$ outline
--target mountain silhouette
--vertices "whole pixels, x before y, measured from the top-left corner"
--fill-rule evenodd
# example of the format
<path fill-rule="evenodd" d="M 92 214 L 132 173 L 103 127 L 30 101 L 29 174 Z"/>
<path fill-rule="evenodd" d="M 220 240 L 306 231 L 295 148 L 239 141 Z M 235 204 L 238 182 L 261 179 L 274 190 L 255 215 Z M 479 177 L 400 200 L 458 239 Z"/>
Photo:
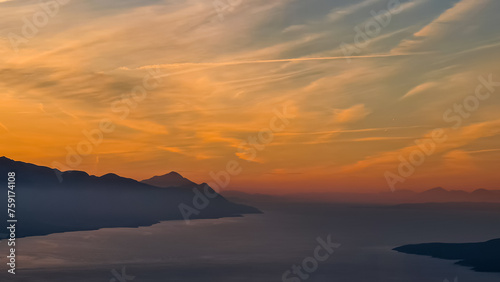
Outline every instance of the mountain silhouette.
<path fill-rule="evenodd" d="M 173 171 L 169 173 L 161 176 L 155 176 L 149 179 L 146 179 L 140 182 L 154 186 L 166 188 L 167 187 L 192 187 L 197 186 L 199 185 L 182 176 L 178 173 Z"/>
<path fill-rule="evenodd" d="M 448 190 L 438 187 L 421 192 L 416 192 L 408 190 L 398 190 L 394 192 L 368 193 L 335 192 L 327 193 L 300 193 L 275 196 L 277 195 L 250 194 L 239 191 L 223 191 L 224 197 L 241 201 L 258 203 L 259 202 L 285 201 L 290 202 L 318 202 L 341 203 L 364 203 L 389 205 L 412 204 L 441 203 L 500 203 L 500 190 L 494 190 L 478 189 L 472 192 L 457 190 Z"/>
<path fill-rule="evenodd" d="M 407 245 L 396 248 L 394 250 L 402 253 L 411 254 L 431 256 L 437 258 L 451 260 L 458 260 L 457 265 L 472 267 L 473 271 L 484 272 L 500 272 L 500 239 L 495 239 L 486 242 L 478 243 L 448 244 L 446 243 L 432 243 L 411 245 Z"/>
<path fill-rule="evenodd" d="M 230 202 L 207 186 L 190 189 L 175 187 L 160 188 L 128 178 L 121 177 L 115 174 L 107 174 L 100 177 L 91 175 L 82 171 L 72 171 L 62 172 L 56 169 L 15 161 L 1 156 L 0 161 L 0 175 L 4 175 L 1 182 L 4 192 L 0 193 L 0 199 L 1 203 L 7 203 L 7 172 L 16 172 L 16 217 L 19 223 L 16 229 L 17 238 L 62 232 L 88 230 L 93 230 L 106 227 L 130 227 L 147 226 L 166 220 L 181 220 L 186 219 L 179 206 L 190 207 L 193 212 L 189 214 L 189 219 L 215 218 L 240 216 L 249 213 L 261 213 L 258 209 L 248 206 Z M 212 193 L 210 198 L 203 195 L 204 190 Z"/>

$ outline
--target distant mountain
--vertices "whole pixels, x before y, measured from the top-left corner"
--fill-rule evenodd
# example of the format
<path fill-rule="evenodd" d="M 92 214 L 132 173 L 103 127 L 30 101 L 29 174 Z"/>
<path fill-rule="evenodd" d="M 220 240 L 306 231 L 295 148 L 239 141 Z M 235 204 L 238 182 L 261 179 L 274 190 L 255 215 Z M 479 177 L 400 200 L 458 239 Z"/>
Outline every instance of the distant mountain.
<path fill-rule="evenodd" d="M 494 190 L 479 189 L 472 192 L 468 192 L 460 190 L 447 190 L 440 187 L 418 193 L 413 197 L 409 199 L 412 203 L 433 202 L 491 202 L 500 203 L 500 191 Z"/>
<path fill-rule="evenodd" d="M 246 202 L 266 202 L 277 201 L 300 202 L 321 202 L 344 203 L 394 204 L 441 203 L 467 202 L 476 203 L 500 203 L 500 191 L 494 190 L 478 189 L 472 192 L 468 192 L 459 190 L 449 190 L 439 187 L 421 192 L 416 192 L 408 190 L 398 190 L 394 192 L 370 193 L 351 193 L 343 192 L 321 193 L 303 193 L 278 196 L 258 194 L 249 194 L 238 191 L 227 191 L 223 192 L 224 196 L 231 199 L 243 200 Z"/>
<path fill-rule="evenodd" d="M 393 249 L 396 251 L 408 254 L 424 255 L 442 259 L 453 260 L 459 260 L 455 264 L 471 267 L 476 271 L 481 272 L 500 272 L 500 239 L 496 239 L 487 242 L 479 243 L 449 244 L 441 243 L 433 243 L 410 245 L 403 246 Z"/>
<path fill-rule="evenodd" d="M 186 178 L 182 177 L 179 173 L 173 171 L 169 173 L 161 176 L 155 176 L 149 179 L 147 179 L 140 182 L 154 186 L 166 188 L 167 187 L 188 187 L 186 188 L 197 186 L 199 185 L 195 183 Z"/>
<path fill-rule="evenodd" d="M 479 199 L 470 193 L 464 191 L 458 190 L 451 190 L 449 191 L 441 187 L 437 187 L 423 192 L 418 194 L 413 197 L 413 202 L 457 202 L 484 201 L 489 198 Z"/>
<path fill-rule="evenodd" d="M 286 202 L 291 201 L 291 197 L 260 194 L 252 194 L 239 191 L 227 190 L 220 193 L 228 199 L 241 203 L 249 204 L 250 203 L 268 203 L 272 204 L 278 202 Z"/>
<path fill-rule="evenodd" d="M 184 219 L 179 207 L 189 207 L 191 213 L 189 219 L 214 218 L 240 216 L 247 213 L 261 213 L 255 208 L 230 202 L 207 186 L 198 186 L 196 190 L 176 187 L 161 188 L 110 173 L 100 177 L 90 175 L 82 171 L 72 171 L 62 172 L 58 170 L 17 161 L 2 157 L 0 161 L 0 175 L 6 176 L 1 178 L 0 202 L 7 203 L 7 173 L 12 171 L 16 173 L 16 216 L 19 221 L 16 231 L 18 238 L 22 237 L 81 230 L 92 230 L 107 227 L 134 227 L 150 225 L 166 220 L 180 220 Z M 5 221 L 1 221 L 0 229 L 4 230 Z M 204 196 L 205 191 L 210 193 L 211 197 Z M 185 214 L 190 213 L 185 210 Z"/>

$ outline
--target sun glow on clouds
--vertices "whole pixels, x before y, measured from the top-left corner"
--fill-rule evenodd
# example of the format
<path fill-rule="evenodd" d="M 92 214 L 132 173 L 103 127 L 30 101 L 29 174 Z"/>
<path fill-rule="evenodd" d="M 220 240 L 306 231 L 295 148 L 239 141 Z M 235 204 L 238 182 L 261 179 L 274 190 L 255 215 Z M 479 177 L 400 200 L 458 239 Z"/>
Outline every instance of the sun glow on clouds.
<path fill-rule="evenodd" d="M 371 11 L 382 11 L 388 1 L 376 0 L 344 1 L 245 1 L 231 11 L 226 11 L 222 23 L 210 2 L 190 0 L 169 1 L 153 0 L 139 2 L 111 0 L 103 2 L 89 1 L 73 1 L 60 9 L 36 35 L 20 45 L 18 54 L 12 50 L 9 33 L 22 34 L 24 17 L 30 18 L 41 7 L 29 1 L 2 1 L 0 56 L 2 63 L 0 70 L 0 140 L 5 156 L 48 166 L 54 161 L 65 162 L 67 146 L 75 147 L 86 136 L 81 132 L 97 128 L 101 119 L 111 119 L 116 126 L 77 168 L 96 174 L 112 172 L 140 179 L 174 170 L 187 171 L 185 176 L 199 182 L 209 181 L 209 172 L 223 169 L 229 160 L 239 160 L 244 173 L 233 178 L 230 189 L 250 189 L 257 192 L 282 193 L 299 191 L 305 186 L 317 191 L 353 189 L 364 190 L 385 190 L 384 170 L 397 167 L 398 155 L 412 149 L 412 140 L 424 137 L 434 128 L 451 127 L 442 118 L 443 112 L 476 90 L 477 76 L 492 73 L 496 81 L 500 80 L 500 68 L 496 62 L 500 51 L 500 34 L 497 30 L 500 2 L 487 0 L 401 1 L 404 9 L 349 63 L 344 57 L 339 44 L 353 41 L 356 25 L 362 26 L 373 17 Z M 450 138 L 420 171 L 401 188 L 423 189 L 438 186 L 457 188 L 491 187 L 500 180 L 496 173 L 490 173 L 492 164 L 498 166 L 498 130 L 500 126 L 496 120 L 500 99 L 493 94 L 466 122 L 460 130 L 450 133 Z M 268 126 L 275 113 L 286 102 L 292 103 L 296 118 L 265 147 L 252 162 L 247 162 L 238 151 L 239 144 Z M 161 71 L 160 85 L 149 91 L 146 100 L 129 105 L 131 113 L 123 120 L 111 107 L 115 101 L 127 101 L 131 91 L 152 71 Z M 470 183 L 458 184 L 450 179 L 448 171 L 451 166 L 470 176 Z"/>

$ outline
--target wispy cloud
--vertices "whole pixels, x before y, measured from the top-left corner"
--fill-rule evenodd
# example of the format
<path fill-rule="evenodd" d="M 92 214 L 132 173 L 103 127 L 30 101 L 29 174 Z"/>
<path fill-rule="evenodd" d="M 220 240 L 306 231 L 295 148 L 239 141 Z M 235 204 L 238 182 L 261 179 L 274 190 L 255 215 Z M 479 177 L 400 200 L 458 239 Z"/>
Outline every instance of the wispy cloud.
<path fill-rule="evenodd" d="M 0 123 L 0 128 L 2 128 L 6 131 L 9 132 L 9 130 L 4 124 Z"/>
<path fill-rule="evenodd" d="M 30 42 L 21 46 L 19 53 L 12 53 L 8 36 L 9 32 L 21 33 L 23 17 L 31 15 L 39 4 L 25 1 L 12 1 L 2 4 L 0 55 L 3 61 L 0 70 L 0 130 L 3 134 L 0 143 L 9 156 L 26 160 L 35 159 L 41 164 L 50 165 L 54 159 L 65 159 L 67 145 L 75 146 L 84 138 L 83 131 L 95 129 L 103 118 L 114 120 L 117 127 L 79 168 L 97 174 L 113 171 L 142 179 L 163 171 L 166 159 L 173 169 L 190 171 L 195 179 L 204 179 L 207 169 L 224 167 L 228 159 L 235 158 L 243 162 L 244 155 L 235 155 L 240 142 L 268 127 L 275 110 L 285 101 L 291 101 L 297 118 L 283 132 L 275 133 L 273 143 L 246 167 L 239 184 L 264 182 L 261 186 L 279 187 L 280 173 L 262 175 L 271 171 L 301 172 L 286 188 L 291 189 L 305 183 L 312 187 L 331 188 L 331 182 L 353 187 L 352 179 L 358 171 L 372 180 L 380 176 L 373 174 L 394 161 L 395 154 L 411 148 L 410 139 L 424 135 L 433 128 L 442 126 L 442 112 L 475 91 L 477 76 L 491 73 L 497 81 L 500 68 L 495 59 L 500 54 L 497 10 L 500 2 L 483 0 L 402 1 L 401 12 L 392 16 L 391 23 L 348 63 L 339 48 L 340 43 L 363 39 L 353 28 L 365 29 L 367 23 L 374 20 L 371 10 L 381 13 L 389 1 L 375 0 L 340 1 L 318 1 L 260 0 L 246 1 L 225 15 L 225 22 L 213 21 L 216 12 L 211 4 L 197 0 L 175 1 L 109 1 L 72 1 Z M 440 168 L 445 162 L 472 157 L 475 166 L 487 171 L 493 161 L 485 152 L 500 140 L 491 122 L 496 118 L 500 101 L 491 98 L 469 121 L 477 124 L 450 136 L 450 141 L 437 156 L 439 161 L 429 163 L 429 170 Z M 130 103 L 131 92 L 149 72 L 155 72 L 163 81 L 140 105 L 130 105 L 130 115 L 124 120 L 118 119 L 111 105 L 118 100 Z M 448 179 L 429 173 L 426 177 L 449 183 Z M 334 174 L 350 166 L 352 173 Z M 491 182 L 496 179 L 492 176 L 479 178 Z"/>
<path fill-rule="evenodd" d="M 329 21 L 334 22 L 338 21 L 358 11 L 362 10 L 367 7 L 370 7 L 380 1 L 378 0 L 363 0 L 363 1 L 347 6 L 333 9 L 328 15 Z"/>
<path fill-rule="evenodd" d="M 435 154 L 446 153 L 462 147 L 482 138 L 496 136 L 500 134 L 500 120 L 494 120 L 496 121 L 491 121 L 473 124 L 462 128 L 458 131 L 454 131 L 450 129 L 446 131 L 447 139 L 443 144 L 437 145 Z M 396 164 L 400 162 L 397 156 L 404 155 L 408 155 L 412 152 L 419 149 L 418 145 L 412 145 L 393 151 L 386 152 L 368 157 L 363 160 L 351 165 L 344 166 L 342 171 L 354 171 L 376 167 L 381 164 Z M 428 133 L 420 139 L 426 139 L 431 138 L 432 133 Z"/>
<path fill-rule="evenodd" d="M 347 109 L 336 109 L 334 112 L 333 122 L 337 124 L 343 124 L 355 122 L 363 119 L 372 112 L 370 110 L 366 108 L 364 104 L 359 104 L 351 107 Z"/>
<path fill-rule="evenodd" d="M 451 30 L 463 30 L 466 24 L 471 21 L 474 22 L 478 13 L 486 8 L 491 1 L 489 0 L 461 0 L 446 10 L 433 21 L 426 25 L 413 35 L 413 38 L 405 40 L 392 51 L 396 53 L 400 52 L 419 51 L 423 51 L 422 48 L 430 44 L 430 46 L 437 41 L 442 40 L 443 35 Z"/>
<path fill-rule="evenodd" d="M 279 59 L 257 60 L 244 61 L 222 62 L 189 63 L 163 64 L 142 66 L 135 69 L 139 70 L 143 69 L 160 68 L 179 67 L 202 66 L 229 66 L 233 65 L 256 64 L 261 64 L 291 62 L 300 62 L 330 60 L 346 60 L 347 58 L 352 59 L 363 59 L 378 58 L 397 57 L 404 56 L 421 55 L 421 53 L 408 53 L 406 54 L 381 54 L 365 55 L 353 56 L 345 57 L 347 56 L 324 57 L 311 57 L 299 58 Z M 124 67 L 123 69 L 129 69 Z"/>
<path fill-rule="evenodd" d="M 425 92 L 434 88 L 439 85 L 438 83 L 434 82 L 428 82 L 421 84 L 412 89 L 402 97 L 402 99 Z"/>

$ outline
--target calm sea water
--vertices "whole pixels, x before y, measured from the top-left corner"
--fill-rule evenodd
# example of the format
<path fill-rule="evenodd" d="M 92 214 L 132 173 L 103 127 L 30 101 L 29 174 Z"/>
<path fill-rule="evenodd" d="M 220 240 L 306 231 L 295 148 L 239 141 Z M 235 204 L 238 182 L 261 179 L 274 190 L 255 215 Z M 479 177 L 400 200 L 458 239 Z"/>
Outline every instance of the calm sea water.
<path fill-rule="evenodd" d="M 331 235 L 332 240 L 342 245 L 325 261 L 320 263 L 317 268 L 306 281 L 352 282 L 371 281 L 395 281 L 408 282 L 417 281 L 442 282 L 446 279 L 452 281 L 457 277 L 459 282 L 500 282 L 500 274 L 476 273 L 464 267 L 457 266 L 450 261 L 397 253 L 390 249 L 405 244 L 431 242 L 472 242 L 500 238 L 500 211 L 481 209 L 473 210 L 455 209 L 437 210 L 417 207 L 403 208 L 315 204 L 274 204 L 261 206 L 265 214 L 233 218 L 193 221 L 188 225 L 181 221 L 164 222 L 150 227 L 105 229 L 95 231 L 75 232 L 38 237 L 19 239 L 17 251 L 18 268 L 15 276 L 6 273 L 6 264 L 2 263 L 0 281 L 46 282 L 121 281 L 115 278 L 112 271 L 124 272 L 136 282 L 156 281 L 282 281 L 282 274 L 294 264 L 301 264 L 305 258 L 312 256 L 317 245 L 316 238 Z M 1 241 L 0 254 L 7 254 L 6 242 Z"/>

